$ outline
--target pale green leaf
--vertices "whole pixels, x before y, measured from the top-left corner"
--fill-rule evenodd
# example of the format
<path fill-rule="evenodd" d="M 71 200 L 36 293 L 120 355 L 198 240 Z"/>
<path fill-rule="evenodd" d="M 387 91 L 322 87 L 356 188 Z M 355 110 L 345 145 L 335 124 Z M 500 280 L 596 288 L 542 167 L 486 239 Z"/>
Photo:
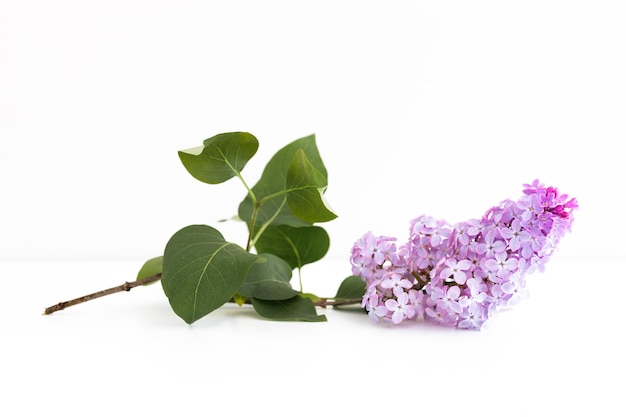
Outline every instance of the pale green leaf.
<path fill-rule="evenodd" d="M 163 256 L 159 256 L 150 259 L 145 262 L 140 269 L 137 275 L 137 280 L 139 280 L 160 274 L 162 273 L 163 267 Z M 157 281 L 155 281 L 148 284 L 143 285 L 148 285 L 152 284 Z"/>
<path fill-rule="evenodd" d="M 235 293 L 232 298 L 234 302 L 240 306 L 241 306 L 246 302 L 247 298 L 238 293 Z"/>

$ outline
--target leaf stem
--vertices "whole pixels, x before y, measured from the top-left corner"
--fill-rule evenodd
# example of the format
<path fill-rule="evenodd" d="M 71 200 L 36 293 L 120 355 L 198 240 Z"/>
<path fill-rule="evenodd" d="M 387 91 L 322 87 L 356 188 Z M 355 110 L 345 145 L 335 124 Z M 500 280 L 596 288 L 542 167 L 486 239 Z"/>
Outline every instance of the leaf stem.
<path fill-rule="evenodd" d="M 257 200 L 256 196 L 252 190 L 248 185 L 245 180 L 241 174 L 237 172 L 236 175 L 240 180 L 246 189 L 249 196 L 252 202 L 253 207 L 254 207 L 248 236 L 246 246 L 246 251 L 249 253 L 253 245 L 252 236 L 253 236 L 256 220 L 261 203 Z"/>
<path fill-rule="evenodd" d="M 286 203 L 287 199 L 285 197 L 278 208 L 270 219 L 263 224 L 259 229 L 259 230 L 251 241 L 249 241 L 250 248 L 255 245 L 257 241 L 265 230 L 274 220 L 279 214 Z M 261 202 L 259 202 L 259 206 L 257 209 L 256 205 L 253 213 L 253 217 L 251 221 L 251 228 L 253 228 L 256 222 L 258 210 L 260 208 Z M 252 237 L 252 230 L 249 236 Z"/>
<path fill-rule="evenodd" d="M 259 200 L 260 204 L 272 199 L 278 197 L 282 195 L 286 195 L 294 191 L 298 191 L 310 189 L 316 189 L 323 188 L 316 185 L 307 185 L 307 186 L 287 188 L 268 195 L 264 197 L 263 197 Z"/>
<path fill-rule="evenodd" d="M 240 173 L 236 173 L 236 175 L 240 180 L 246 189 L 251 198 L 253 202 L 253 204 L 256 204 L 257 200 L 257 199 L 251 188 L 248 185 L 243 177 Z"/>
<path fill-rule="evenodd" d="M 66 308 L 108 295 L 124 291 L 129 291 L 133 288 L 155 282 L 161 279 L 161 274 L 157 274 L 142 279 L 131 282 L 125 282 L 124 284 L 80 297 L 67 301 L 59 303 L 53 306 L 46 308 L 43 315 L 48 315 Z"/>
<path fill-rule="evenodd" d="M 258 215 L 259 209 L 260 208 L 254 197 L 252 197 L 254 210 L 252 214 L 249 228 L 249 232 L 246 245 L 246 251 L 249 253 L 254 245 L 254 242 L 252 238 L 255 230 L 255 226 Z"/>
<path fill-rule="evenodd" d="M 302 276 L 301 267 L 299 267 L 297 268 L 298 272 L 298 278 L 300 289 L 300 293 L 303 293 L 303 285 Z M 300 263 L 300 261 L 298 258 L 298 263 Z"/>

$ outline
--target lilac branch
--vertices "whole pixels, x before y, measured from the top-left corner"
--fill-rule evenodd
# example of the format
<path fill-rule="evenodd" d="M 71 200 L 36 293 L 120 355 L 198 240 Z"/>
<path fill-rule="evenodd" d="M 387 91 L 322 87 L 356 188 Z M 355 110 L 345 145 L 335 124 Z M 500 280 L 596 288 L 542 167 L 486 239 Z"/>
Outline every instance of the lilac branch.
<path fill-rule="evenodd" d="M 124 284 L 80 297 L 67 301 L 61 302 L 53 306 L 46 308 L 43 314 L 48 315 L 66 308 L 108 295 L 130 290 L 136 287 L 145 285 L 159 281 L 161 278 L 161 273 L 131 282 L 125 282 Z M 321 298 L 315 301 L 313 305 L 324 308 L 331 306 L 337 307 L 354 304 L 360 304 L 362 300 L 361 298 L 356 299 L 337 299 Z M 232 298 L 229 302 L 235 302 Z M 250 301 L 246 300 L 246 304 L 250 303 Z"/>
<path fill-rule="evenodd" d="M 121 285 L 100 291 L 57 304 L 53 306 L 46 308 L 43 315 L 48 315 L 60 310 L 64 310 L 65 308 L 79 304 L 108 295 L 125 291 L 129 291 L 133 288 L 155 282 L 161 279 L 161 273 L 131 282 L 126 282 Z"/>

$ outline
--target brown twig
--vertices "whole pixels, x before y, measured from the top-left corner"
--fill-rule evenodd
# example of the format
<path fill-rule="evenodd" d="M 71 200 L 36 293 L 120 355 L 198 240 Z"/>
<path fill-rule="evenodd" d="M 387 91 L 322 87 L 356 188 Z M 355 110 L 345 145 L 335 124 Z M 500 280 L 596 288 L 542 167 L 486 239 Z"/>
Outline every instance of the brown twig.
<path fill-rule="evenodd" d="M 158 274 L 131 282 L 126 282 L 123 284 L 118 286 L 103 290 L 54 305 L 45 309 L 44 315 L 48 315 L 58 311 L 64 310 L 65 308 L 108 295 L 125 291 L 129 291 L 133 288 L 155 282 L 161 279 L 161 274 Z M 314 305 L 324 308 L 331 306 L 338 307 L 361 303 L 361 298 L 349 299 L 335 299 L 321 298 L 314 301 Z M 250 300 L 246 300 L 244 304 L 250 304 Z M 229 302 L 236 302 L 232 298 Z"/>
<path fill-rule="evenodd" d="M 53 306 L 46 308 L 44 312 L 44 316 L 53 313 L 78 304 L 108 295 L 124 291 L 129 291 L 133 288 L 155 282 L 161 279 L 161 274 L 157 274 L 142 279 L 130 282 L 125 282 L 124 284 L 87 295 L 71 300 L 59 303 Z"/>
<path fill-rule="evenodd" d="M 344 306 L 346 305 L 361 304 L 363 298 L 347 299 L 334 299 L 322 298 L 314 302 L 314 304 L 319 307 L 325 308 L 329 306 L 338 307 Z"/>

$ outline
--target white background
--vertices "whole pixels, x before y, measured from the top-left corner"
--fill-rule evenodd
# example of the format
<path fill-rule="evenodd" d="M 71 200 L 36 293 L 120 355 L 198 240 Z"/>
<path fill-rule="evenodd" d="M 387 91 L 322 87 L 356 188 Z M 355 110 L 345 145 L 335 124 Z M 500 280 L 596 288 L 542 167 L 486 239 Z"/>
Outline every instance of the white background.
<path fill-rule="evenodd" d="M 14 415 L 85 415 L 172 412 L 212 413 L 216 409 L 248 414 L 271 409 L 278 415 L 344 413 L 359 414 L 463 411 L 472 415 L 536 415 L 537 410 L 598 412 L 603 415 L 625 415 L 616 393 L 624 384 L 622 303 L 624 139 L 626 135 L 626 6 L 620 1 L 318 1 L 314 2 L 276 1 L 0 1 L 0 269 L 4 295 L 0 315 L 3 330 L 0 378 L 7 386 L 0 407 Z M 532 298 L 488 324 L 481 332 L 458 332 L 417 323 L 392 329 L 372 324 L 364 315 L 329 310 L 327 324 L 277 323 L 260 320 L 250 311 L 226 307 L 189 327 L 172 313 L 158 285 L 98 300 L 44 318 L 43 307 L 133 279 L 144 260 L 161 254 L 168 237 L 183 226 L 200 223 L 219 227 L 228 239 L 245 244 L 243 224 L 217 222 L 234 214 L 246 191 L 235 181 L 210 187 L 195 180 L 183 169 L 176 151 L 196 146 L 215 133 L 248 130 L 260 140 L 260 150 L 242 173 L 254 185 L 269 157 L 288 142 L 313 133 L 330 175 L 327 198 L 339 217 L 326 225 L 332 244 L 326 259 L 303 269 L 304 289 L 331 297 L 349 271 L 348 254 L 352 243 L 368 230 L 405 239 L 409 220 L 425 213 L 454 222 L 476 217 L 504 198 L 518 198 L 524 184 L 537 178 L 580 200 L 572 234 L 565 237 L 544 274 L 529 277 Z"/>

